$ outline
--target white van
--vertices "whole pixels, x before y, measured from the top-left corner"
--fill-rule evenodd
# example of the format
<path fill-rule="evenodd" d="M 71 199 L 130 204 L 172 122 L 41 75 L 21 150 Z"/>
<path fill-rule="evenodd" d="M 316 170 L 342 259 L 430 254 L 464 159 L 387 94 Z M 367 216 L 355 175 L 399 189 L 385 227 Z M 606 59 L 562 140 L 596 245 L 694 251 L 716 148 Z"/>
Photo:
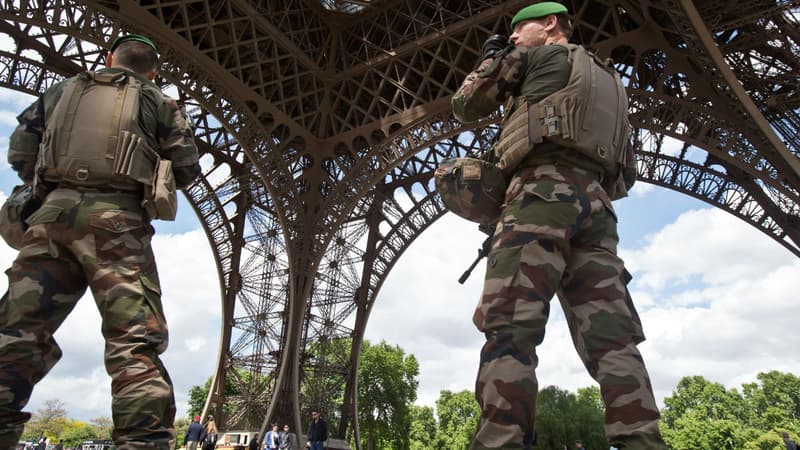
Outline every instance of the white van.
<path fill-rule="evenodd" d="M 247 448 L 250 441 L 258 432 L 256 431 L 229 431 L 225 432 L 220 432 L 216 445 L 216 449 L 227 450 L 244 450 Z"/>

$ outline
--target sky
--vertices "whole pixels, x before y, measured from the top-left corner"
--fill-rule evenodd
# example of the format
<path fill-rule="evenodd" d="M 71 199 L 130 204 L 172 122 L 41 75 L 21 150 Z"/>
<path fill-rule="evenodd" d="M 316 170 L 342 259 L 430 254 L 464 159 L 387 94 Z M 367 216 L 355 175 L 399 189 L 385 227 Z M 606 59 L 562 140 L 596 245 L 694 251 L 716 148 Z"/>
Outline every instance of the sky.
<path fill-rule="evenodd" d="M 661 407 L 683 376 L 700 375 L 733 389 L 755 380 L 759 372 L 775 370 L 800 374 L 800 337 L 796 325 L 800 260 L 755 228 L 725 212 L 684 195 L 641 182 L 635 186 L 630 197 L 614 203 L 620 222 L 620 254 L 634 278 L 630 288 L 648 339 L 639 346 L 649 369 L 657 401 Z M 470 321 L 480 293 L 485 259 L 463 286 L 456 281 L 477 254 L 483 236 L 473 224 L 448 213 L 425 231 L 406 251 L 387 278 L 367 325 L 366 338 L 374 343 L 383 340 L 415 356 L 420 364 L 417 404 L 433 406 L 441 390 L 459 391 L 473 388 L 482 338 Z M 209 244 L 193 211 L 182 196 L 176 222 L 157 222 L 153 244 L 161 279 L 164 309 L 170 329 L 170 347 L 162 357 L 174 382 L 179 416 L 187 415 L 189 388 L 203 383 L 212 373 L 219 343 L 220 317 L 220 288 Z M 65 355 L 45 379 L 36 386 L 27 409 L 33 413 L 49 399 L 62 399 L 70 417 L 87 421 L 100 416 L 110 417 L 110 381 L 103 366 L 99 315 L 91 297 L 85 296 L 54 336 Z M 552 385 L 571 391 L 594 384 L 572 347 L 564 317 L 555 301 L 544 342 L 538 350 L 540 361 L 537 376 L 541 387 Z M 8 140 L 18 114 L 34 98 L 0 88 L 0 202 L 19 181 L 6 162 Z M 17 253 L 0 242 L 0 266 L 8 268 Z M 0 290 L 6 290 L 7 279 L 0 276 Z"/>

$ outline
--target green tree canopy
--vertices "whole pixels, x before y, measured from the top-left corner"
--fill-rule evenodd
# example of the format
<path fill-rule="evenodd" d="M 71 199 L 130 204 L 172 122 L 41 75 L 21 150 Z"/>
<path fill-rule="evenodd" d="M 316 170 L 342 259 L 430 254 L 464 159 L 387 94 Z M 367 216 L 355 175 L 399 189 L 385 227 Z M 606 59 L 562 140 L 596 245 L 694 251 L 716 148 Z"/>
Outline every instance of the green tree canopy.
<path fill-rule="evenodd" d="M 411 423 L 410 405 L 416 398 L 419 368 L 416 358 L 412 355 L 407 355 L 399 346 L 391 346 L 383 341 L 375 346 L 364 340 L 362 346 L 359 366 L 358 397 L 358 410 L 360 427 L 362 431 L 362 447 L 371 450 L 400 450 L 409 448 L 409 435 Z"/>
<path fill-rule="evenodd" d="M 678 419 L 691 412 L 697 412 L 701 417 L 706 417 L 710 420 L 721 420 L 725 419 L 737 421 L 746 420 L 747 415 L 745 402 L 740 393 L 735 389 L 727 390 L 721 383 L 713 383 L 700 376 L 691 376 L 682 378 L 671 396 L 664 399 L 665 407 L 662 414 L 662 419 L 666 426 L 674 427 Z"/>
<path fill-rule="evenodd" d="M 565 445 L 571 449 L 575 440 L 581 440 L 586 448 L 595 449 L 609 448 L 604 433 L 604 411 L 599 389 L 594 386 L 579 389 L 577 394 L 552 386 L 547 386 L 539 391 L 537 402 L 536 422 L 537 442 L 536 448 L 543 449 L 562 449 Z"/>
<path fill-rule="evenodd" d="M 56 441 L 61 443 L 64 447 L 76 447 L 86 440 L 93 439 L 104 439 L 98 435 L 98 430 L 92 425 L 77 421 L 70 421 L 70 423 L 56 440 Z"/>
<path fill-rule="evenodd" d="M 742 384 L 742 395 L 735 389 L 727 389 L 719 383 L 713 383 L 700 376 L 684 377 L 678 384 L 672 395 L 664 399 L 665 407 L 662 412 L 662 432 L 668 445 L 675 450 L 690 450 L 710 448 L 761 450 L 785 449 L 779 432 L 799 430 L 798 410 L 800 410 L 800 378 L 792 374 L 771 371 L 757 374 L 758 382 Z"/>
<path fill-rule="evenodd" d="M 458 449 L 467 449 L 476 429 L 481 412 L 474 395 L 471 391 L 464 390 L 456 393 L 446 390 L 441 390 L 439 398 L 436 402 L 436 412 L 439 419 L 439 427 L 436 437 L 437 448 Z"/>
<path fill-rule="evenodd" d="M 420 406 L 411 404 L 410 407 L 410 415 L 411 421 L 409 435 L 410 442 L 409 447 L 410 450 L 434 450 L 435 441 L 437 426 L 433 408 L 426 406 Z"/>

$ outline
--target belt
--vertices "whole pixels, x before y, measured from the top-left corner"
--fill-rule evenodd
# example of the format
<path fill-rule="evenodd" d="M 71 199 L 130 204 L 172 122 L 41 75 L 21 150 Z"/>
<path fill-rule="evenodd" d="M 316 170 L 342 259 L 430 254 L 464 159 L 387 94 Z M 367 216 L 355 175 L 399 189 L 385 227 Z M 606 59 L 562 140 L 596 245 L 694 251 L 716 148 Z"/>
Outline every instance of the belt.
<path fill-rule="evenodd" d="M 56 185 L 56 188 L 70 189 L 82 192 L 91 192 L 115 194 L 136 195 L 141 197 L 143 194 L 143 190 L 128 190 L 107 186 L 77 186 L 69 183 L 62 182 Z"/>
<path fill-rule="evenodd" d="M 534 147 L 525 159 L 520 163 L 520 168 L 532 167 L 549 164 L 558 165 L 577 168 L 597 176 L 599 182 L 602 183 L 605 177 L 606 172 L 602 165 L 596 162 L 572 149 L 560 147 L 554 150 L 549 149 L 544 152 L 540 152 Z"/>

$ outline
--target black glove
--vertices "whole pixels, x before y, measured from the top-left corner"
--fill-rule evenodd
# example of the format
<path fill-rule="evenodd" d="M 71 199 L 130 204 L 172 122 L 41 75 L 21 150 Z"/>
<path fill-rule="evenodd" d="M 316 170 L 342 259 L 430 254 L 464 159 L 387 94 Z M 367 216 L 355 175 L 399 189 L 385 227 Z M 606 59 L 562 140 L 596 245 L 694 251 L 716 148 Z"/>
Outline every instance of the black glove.
<path fill-rule="evenodd" d="M 494 34 L 487 39 L 482 46 L 482 51 L 483 59 L 494 57 L 498 53 L 503 50 L 512 45 L 511 41 L 506 36 L 498 34 Z"/>

